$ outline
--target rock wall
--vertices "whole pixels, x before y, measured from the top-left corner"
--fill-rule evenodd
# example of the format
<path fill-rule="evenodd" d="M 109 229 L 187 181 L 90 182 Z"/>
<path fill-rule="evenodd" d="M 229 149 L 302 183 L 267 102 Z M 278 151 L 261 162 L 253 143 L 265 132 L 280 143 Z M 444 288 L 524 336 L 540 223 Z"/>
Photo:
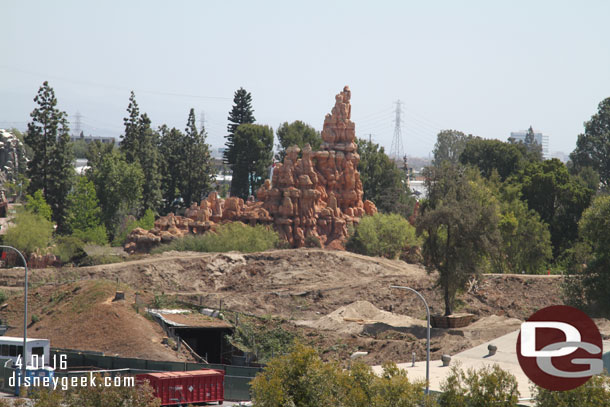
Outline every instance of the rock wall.
<path fill-rule="evenodd" d="M 342 242 L 348 234 L 348 226 L 358 222 L 364 214 L 372 215 L 378 211 L 371 201 L 363 201 L 363 188 L 357 168 L 359 159 L 355 142 L 355 124 L 351 120 L 351 92 L 347 86 L 335 98 L 335 104 L 330 114 L 326 115 L 321 135 L 323 140 L 320 150 L 314 152 L 308 144 L 302 150 L 296 146 L 288 148 L 284 161 L 275 166 L 271 180 L 267 180 L 257 191 L 256 200 L 252 197 L 246 202 L 236 196 L 220 200 L 215 191 L 199 204 L 195 203 L 185 212 L 185 216 L 168 215 L 155 221 L 155 228 L 150 231 L 136 229 L 129 235 L 125 248 L 128 252 L 145 251 L 158 244 L 167 242 L 190 233 L 203 234 L 218 224 L 233 221 L 239 221 L 253 225 L 258 223 L 273 224 L 282 239 L 286 240 L 292 247 L 300 247 L 318 242 L 326 247 L 335 242 Z"/>

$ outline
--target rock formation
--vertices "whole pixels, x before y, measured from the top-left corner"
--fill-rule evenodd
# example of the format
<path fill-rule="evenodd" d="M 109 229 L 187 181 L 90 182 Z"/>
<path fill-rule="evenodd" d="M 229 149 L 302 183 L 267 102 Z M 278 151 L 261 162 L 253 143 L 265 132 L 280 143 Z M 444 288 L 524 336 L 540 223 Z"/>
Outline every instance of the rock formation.
<path fill-rule="evenodd" d="M 11 182 L 16 182 L 19 173 L 25 171 L 28 161 L 25 154 L 25 146 L 15 135 L 3 129 L 0 129 L 0 171 L 5 180 Z"/>
<path fill-rule="evenodd" d="M 362 201 L 363 191 L 359 173 L 357 169 L 359 158 L 355 142 L 355 126 L 351 119 L 350 89 L 346 86 L 335 98 L 335 104 L 330 114 L 326 115 L 321 135 L 323 140 L 320 150 L 314 152 L 308 144 L 302 150 L 296 146 L 288 148 L 283 163 L 278 163 L 273 170 L 271 180 L 266 180 L 256 193 L 256 202 L 253 197 L 246 202 L 235 196 L 222 201 L 214 192 L 199 204 L 194 203 L 185 213 L 184 217 L 170 214 L 157 220 L 154 229 L 147 231 L 136 229 L 129 235 L 125 249 L 130 252 L 146 251 L 153 246 L 191 233 L 200 234 L 212 229 L 216 224 L 231 221 L 240 221 L 252 225 L 260 223 L 273 225 L 281 237 L 294 247 L 304 247 L 308 241 L 319 241 L 324 247 L 335 241 L 342 241 L 347 235 L 349 226 L 357 223 L 364 214 L 372 215 L 378 211 L 371 201 Z"/>

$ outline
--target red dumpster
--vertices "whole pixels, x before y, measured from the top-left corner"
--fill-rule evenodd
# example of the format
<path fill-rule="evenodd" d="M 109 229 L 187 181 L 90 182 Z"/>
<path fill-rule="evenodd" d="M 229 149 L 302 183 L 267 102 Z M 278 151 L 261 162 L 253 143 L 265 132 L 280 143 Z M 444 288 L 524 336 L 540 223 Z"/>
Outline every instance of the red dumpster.
<path fill-rule="evenodd" d="M 177 372 L 168 372 L 141 374 L 136 375 L 136 380 L 139 384 L 147 380 L 154 391 L 154 395 L 161 399 L 161 405 L 166 406 L 183 403 L 219 402 L 220 405 L 224 400 L 224 372 L 219 370 L 209 369 L 202 370 Z"/>

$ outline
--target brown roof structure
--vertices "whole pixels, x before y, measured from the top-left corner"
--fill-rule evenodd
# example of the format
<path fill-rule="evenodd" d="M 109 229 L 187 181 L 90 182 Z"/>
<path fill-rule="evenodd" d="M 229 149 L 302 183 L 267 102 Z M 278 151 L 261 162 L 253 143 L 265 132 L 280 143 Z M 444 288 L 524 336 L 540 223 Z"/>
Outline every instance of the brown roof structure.
<path fill-rule="evenodd" d="M 161 314 L 168 325 L 176 327 L 210 328 L 226 328 L 231 329 L 232 325 L 225 321 L 198 313 L 185 313 L 175 314 L 163 313 Z"/>

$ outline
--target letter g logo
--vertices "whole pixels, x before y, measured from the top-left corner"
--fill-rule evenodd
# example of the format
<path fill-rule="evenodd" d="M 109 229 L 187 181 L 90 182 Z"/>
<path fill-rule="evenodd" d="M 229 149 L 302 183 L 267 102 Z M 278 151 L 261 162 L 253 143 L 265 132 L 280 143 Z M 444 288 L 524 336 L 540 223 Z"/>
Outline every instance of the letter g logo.
<path fill-rule="evenodd" d="M 550 390 L 569 390 L 584 384 L 592 375 L 602 373 L 603 369 L 601 336 L 594 322 L 584 313 L 576 308 L 565 306 L 552 306 L 540 310 L 531 316 L 527 322 L 522 323 L 517 343 L 517 353 L 520 365 L 526 374 L 532 381 L 540 386 Z M 587 369 L 583 370 L 583 365 L 587 365 Z"/>

